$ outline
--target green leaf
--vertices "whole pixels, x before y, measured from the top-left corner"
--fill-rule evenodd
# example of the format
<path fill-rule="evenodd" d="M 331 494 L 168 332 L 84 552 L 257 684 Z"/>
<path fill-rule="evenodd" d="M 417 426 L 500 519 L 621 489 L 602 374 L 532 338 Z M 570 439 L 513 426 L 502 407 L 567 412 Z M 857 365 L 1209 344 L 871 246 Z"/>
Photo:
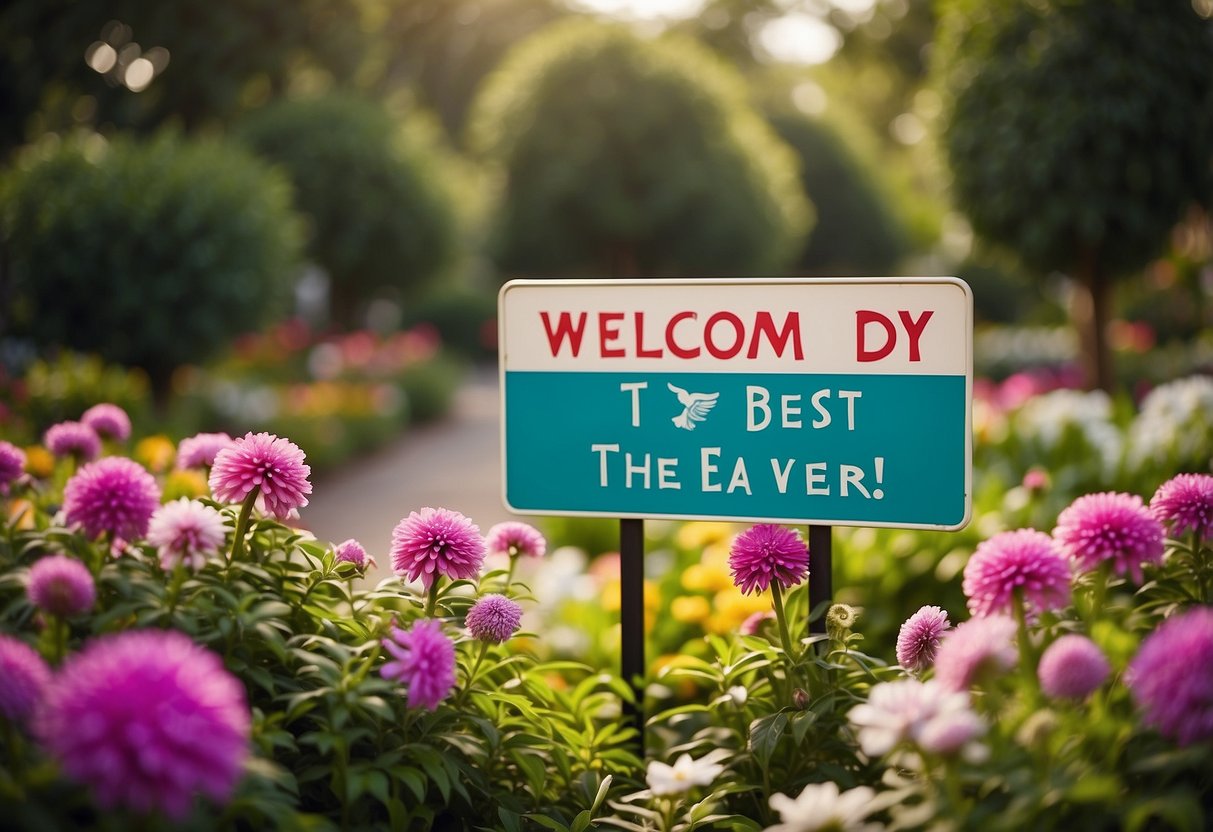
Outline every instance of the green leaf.
<path fill-rule="evenodd" d="M 755 720 L 750 726 L 749 747 L 762 769 L 767 770 L 772 755 L 788 724 L 788 717 L 786 713 L 780 712 Z"/>

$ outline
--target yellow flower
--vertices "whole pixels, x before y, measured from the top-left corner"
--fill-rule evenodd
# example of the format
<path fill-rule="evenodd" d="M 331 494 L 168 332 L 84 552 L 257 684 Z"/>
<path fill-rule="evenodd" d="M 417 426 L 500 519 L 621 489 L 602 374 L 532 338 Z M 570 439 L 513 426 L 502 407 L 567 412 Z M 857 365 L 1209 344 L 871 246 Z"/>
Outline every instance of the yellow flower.
<path fill-rule="evenodd" d="M 141 440 L 135 445 L 134 458 L 154 473 L 162 473 L 167 470 L 172 463 L 175 456 L 175 445 L 166 435 L 152 435 Z"/>
<path fill-rule="evenodd" d="M 604 610 L 611 611 L 615 611 L 620 609 L 621 601 L 621 589 L 619 580 L 612 580 L 604 583 L 602 587 L 601 601 Z"/>
<path fill-rule="evenodd" d="M 765 593 L 750 596 L 744 595 L 735 586 L 716 594 L 713 605 L 714 611 L 704 626 L 710 631 L 718 634 L 736 631 L 751 614 L 757 613 L 771 610 L 771 598 Z"/>
<path fill-rule="evenodd" d="M 164 483 L 162 501 L 166 503 L 182 497 L 194 498 L 210 496 L 207 479 L 200 471 L 176 469 L 170 472 L 166 477 Z"/>
<path fill-rule="evenodd" d="M 728 564 L 728 549 L 726 545 L 717 543 L 707 546 L 703 551 L 701 563 L 692 565 L 685 570 L 682 577 L 682 584 L 685 589 L 694 592 L 718 592 L 733 586 L 733 579 Z"/>
<path fill-rule="evenodd" d="M 55 466 L 54 456 L 44 447 L 37 445 L 26 447 L 26 462 L 25 467 L 26 471 L 36 478 L 45 479 L 53 474 Z"/>
<path fill-rule="evenodd" d="M 9 522 L 18 530 L 24 531 L 33 529 L 35 525 L 34 518 L 35 512 L 34 505 L 28 500 L 19 498 L 11 501 L 9 508 Z"/>
<path fill-rule="evenodd" d="M 711 608 L 707 599 L 701 596 L 682 596 L 674 599 L 671 604 L 671 614 L 675 620 L 681 623 L 696 624 L 706 620 L 711 613 Z"/>
<path fill-rule="evenodd" d="M 713 543 L 727 542 L 734 533 L 734 526 L 730 523 L 694 521 L 683 524 L 679 529 L 676 535 L 676 543 L 681 549 L 696 550 Z"/>

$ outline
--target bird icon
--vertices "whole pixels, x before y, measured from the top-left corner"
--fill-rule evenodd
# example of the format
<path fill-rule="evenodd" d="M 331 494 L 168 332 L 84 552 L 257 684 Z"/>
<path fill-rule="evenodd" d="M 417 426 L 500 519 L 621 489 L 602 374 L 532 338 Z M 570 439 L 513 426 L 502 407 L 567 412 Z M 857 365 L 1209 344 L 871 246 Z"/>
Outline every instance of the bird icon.
<path fill-rule="evenodd" d="M 705 421 L 707 415 L 717 403 L 719 392 L 709 393 L 691 393 L 668 382 L 667 385 L 668 389 L 676 394 L 679 402 L 684 408 L 683 413 L 671 418 L 676 427 L 688 430 L 694 430 L 696 422 Z"/>

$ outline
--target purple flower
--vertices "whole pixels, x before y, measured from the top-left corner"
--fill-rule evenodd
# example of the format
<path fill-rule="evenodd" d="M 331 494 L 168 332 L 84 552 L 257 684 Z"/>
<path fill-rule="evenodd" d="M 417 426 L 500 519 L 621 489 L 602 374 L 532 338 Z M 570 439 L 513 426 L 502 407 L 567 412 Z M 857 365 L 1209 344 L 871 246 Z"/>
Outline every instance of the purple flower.
<path fill-rule="evenodd" d="M 425 507 L 401 520 L 393 531 L 391 553 L 394 572 L 409 581 L 421 580 L 427 591 L 439 575 L 452 579 L 473 578 L 479 574 L 486 554 L 485 542 L 479 533 L 479 528 L 466 517 L 458 512 L 446 509 Z"/>
<path fill-rule="evenodd" d="M 1178 537 L 1191 530 L 1201 541 L 1213 537 L 1213 476 L 1202 474 L 1180 474 L 1160 485 L 1150 502 L 1150 511 L 1158 521 L 1170 525 L 1173 536 Z"/>
<path fill-rule="evenodd" d="M 82 416 L 80 421 L 94 430 L 99 436 L 121 442 L 127 440 L 131 434 L 131 424 L 128 414 L 120 407 L 111 403 L 100 403 L 88 409 Z"/>
<path fill-rule="evenodd" d="M 87 567 L 80 561 L 65 555 L 51 555 L 40 559 L 31 566 L 28 577 L 27 594 L 31 603 L 44 612 L 64 618 L 80 615 L 92 609 L 96 599 L 95 583 Z"/>
<path fill-rule="evenodd" d="M 9 442 L 0 440 L 0 494 L 7 494 L 9 490 L 9 485 L 23 475 L 26 458 L 24 451 Z"/>
<path fill-rule="evenodd" d="M 202 503 L 183 497 L 159 507 L 151 519 L 147 535 L 148 543 L 157 547 L 161 568 L 168 572 L 183 563 L 194 571 L 201 569 L 208 557 L 217 555 L 226 538 L 226 527 L 223 516 L 215 509 Z"/>
<path fill-rule="evenodd" d="M 65 487 L 63 509 L 68 523 L 80 523 L 88 537 L 94 538 L 106 532 L 123 539 L 130 540 L 141 538 L 146 535 L 150 518 L 159 506 L 160 490 L 151 474 L 135 462 L 124 457 L 108 457 L 85 466 L 70 479 Z"/>
<path fill-rule="evenodd" d="M 44 445 L 57 458 L 74 457 L 79 461 L 86 462 L 97 459 L 101 452 L 100 438 L 92 428 L 80 422 L 72 421 L 65 421 L 50 427 L 44 434 Z"/>
<path fill-rule="evenodd" d="M 291 511 L 308 505 L 307 495 L 313 491 L 309 481 L 310 467 L 304 463 L 305 454 L 298 446 L 286 439 L 267 433 L 250 433 L 216 454 L 208 483 L 217 501 L 242 503 L 254 489 L 258 489 L 267 513 L 279 519 L 286 519 Z"/>
<path fill-rule="evenodd" d="M 423 707 L 432 711 L 449 694 L 455 683 L 455 651 L 453 643 L 443 632 L 440 621 L 427 619 L 415 622 L 410 630 L 393 627 L 389 638 L 381 643 L 395 659 L 384 664 L 380 672 L 384 678 L 397 681 L 407 687 L 409 707 Z"/>
<path fill-rule="evenodd" d="M 196 792 L 221 803 L 229 798 L 241 776 L 247 754 L 251 720 L 242 683 L 225 669 L 220 658 L 176 631 L 145 630 L 100 637 L 65 662 L 51 687 L 36 720 L 37 735 L 67 776 L 89 786 L 102 809 L 122 806 L 143 814 L 158 810 L 177 821 L 189 814 Z"/>
<path fill-rule="evenodd" d="M 504 643 L 519 629 L 523 609 L 515 602 L 500 594 L 488 594 L 476 601 L 467 613 L 465 621 L 467 628 L 475 639 L 491 643 Z"/>
<path fill-rule="evenodd" d="M 182 440 L 178 446 L 175 466 L 181 469 L 210 467 L 214 464 L 216 456 L 220 451 L 233 445 L 235 441 L 226 433 L 200 433 Z"/>
<path fill-rule="evenodd" d="M 735 583 L 744 594 L 755 594 L 767 590 L 773 580 L 785 589 L 802 582 L 808 573 L 809 565 L 809 555 L 807 547 L 799 533 L 775 524 L 758 524 L 737 536 L 732 543 L 729 559 L 729 564 Z"/>
<path fill-rule="evenodd" d="M 935 679 L 948 691 L 965 691 L 984 676 L 1001 674 L 1012 668 L 1020 659 L 1014 642 L 1017 626 L 1012 619 L 1002 616 L 989 616 L 971 619 L 960 624 L 941 640 L 935 663 Z"/>
<path fill-rule="evenodd" d="M 376 565 L 375 559 L 367 553 L 364 547 L 356 540 L 351 538 L 335 546 L 335 562 L 348 562 L 353 564 L 360 572 Z"/>
<path fill-rule="evenodd" d="M 1029 615 L 1063 608 L 1069 603 L 1071 574 L 1068 564 L 1050 536 L 1031 528 L 999 533 L 979 545 L 964 570 L 963 587 L 970 613 L 976 617 L 1000 614 L 1013 615 L 1016 589 L 1021 592 L 1026 611 Z"/>
<path fill-rule="evenodd" d="M 1142 563 L 1161 563 L 1164 550 L 1164 531 L 1160 522 L 1154 518 L 1138 496 L 1121 493 L 1106 492 L 1082 496 L 1061 512 L 1053 537 L 1081 571 L 1093 571 L 1106 562 L 1110 563 L 1116 575 L 1130 574 L 1138 584 L 1142 581 Z"/>
<path fill-rule="evenodd" d="M 1126 681 L 1146 723 L 1182 746 L 1213 739 L 1213 608 L 1194 607 L 1163 622 L 1156 631 L 1147 637 L 1129 667 Z"/>
<path fill-rule="evenodd" d="M 546 540 L 538 530 L 526 523 L 515 521 L 506 521 L 492 526 L 486 537 L 486 548 L 489 555 L 505 555 L 512 558 L 521 555 L 538 558 L 542 558 L 546 551 Z"/>
<path fill-rule="evenodd" d="M 1045 650 L 1039 663 L 1038 674 L 1042 691 L 1051 698 L 1082 700 L 1102 686 L 1111 673 L 1110 665 L 1099 647 L 1087 637 L 1076 634 L 1068 634 L 1060 637 Z"/>
<path fill-rule="evenodd" d="M 951 628 L 947 612 L 937 606 L 927 605 L 922 607 L 902 624 L 896 643 L 896 653 L 899 665 L 907 671 L 921 673 L 933 666 L 942 635 Z"/>
<path fill-rule="evenodd" d="M 40 703 L 51 676 L 50 670 L 40 655 L 22 641 L 7 635 L 0 634 L 0 717 L 15 723 L 23 723 L 33 714 L 36 706 Z"/>

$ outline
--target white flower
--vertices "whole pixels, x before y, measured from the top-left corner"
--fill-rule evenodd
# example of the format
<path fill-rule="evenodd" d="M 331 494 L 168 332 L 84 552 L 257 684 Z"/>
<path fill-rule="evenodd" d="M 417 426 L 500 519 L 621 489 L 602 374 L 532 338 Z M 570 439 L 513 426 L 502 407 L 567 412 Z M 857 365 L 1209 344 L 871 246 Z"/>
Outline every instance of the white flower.
<path fill-rule="evenodd" d="M 922 682 L 912 678 L 878 684 L 871 689 L 868 702 L 850 709 L 847 720 L 857 729 L 860 746 L 864 753 L 871 757 L 884 755 L 903 742 L 909 741 L 925 752 L 936 754 L 953 754 L 984 733 L 985 725 L 970 708 L 968 693 L 946 691 L 934 680 Z"/>
<path fill-rule="evenodd" d="M 770 796 L 770 807 L 779 812 L 782 823 L 768 828 L 765 832 L 816 832 L 827 829 L 842 832 L 864 832 L 881 828 L 876 824 L 862 823 L 871 811 L 870 805 L 876 793 L 870 787 L 860 786 L 841 793 L 834 782 L 806 785 L 797 798 L 793 799 L 781 793 Z"/>
<path fill-rule="evenodd" d="M 728 689 L 727 694 L 735 705 L 739 707 L 744 705 L 748 698 L 748 689 L 743 686 L 735 686 Z"/>
<path fill-rule="evenodd" d="M 161 567 L 168 572 L 181 563 L 194 570 L 200 569 L 208 557 L 216 555 L 225 542 L 226 528 L 223 517 L 217 510 L 200 502 L 183 497 L 159 507 L 149 522 L 147 541 L 158 548 Z"/>
<path fill-rule="evenodd" d="M 683 753 L 672 766 L 656 761 L 649 762 L 646 774 L 646 781 L 653 794 L 657 796 L 671 795 L 684 793 L 697 786 L 708 786 L 723 772 L 723 766 L 713 762 L 714 753 L 694 761 L 690 755 Z"/>

